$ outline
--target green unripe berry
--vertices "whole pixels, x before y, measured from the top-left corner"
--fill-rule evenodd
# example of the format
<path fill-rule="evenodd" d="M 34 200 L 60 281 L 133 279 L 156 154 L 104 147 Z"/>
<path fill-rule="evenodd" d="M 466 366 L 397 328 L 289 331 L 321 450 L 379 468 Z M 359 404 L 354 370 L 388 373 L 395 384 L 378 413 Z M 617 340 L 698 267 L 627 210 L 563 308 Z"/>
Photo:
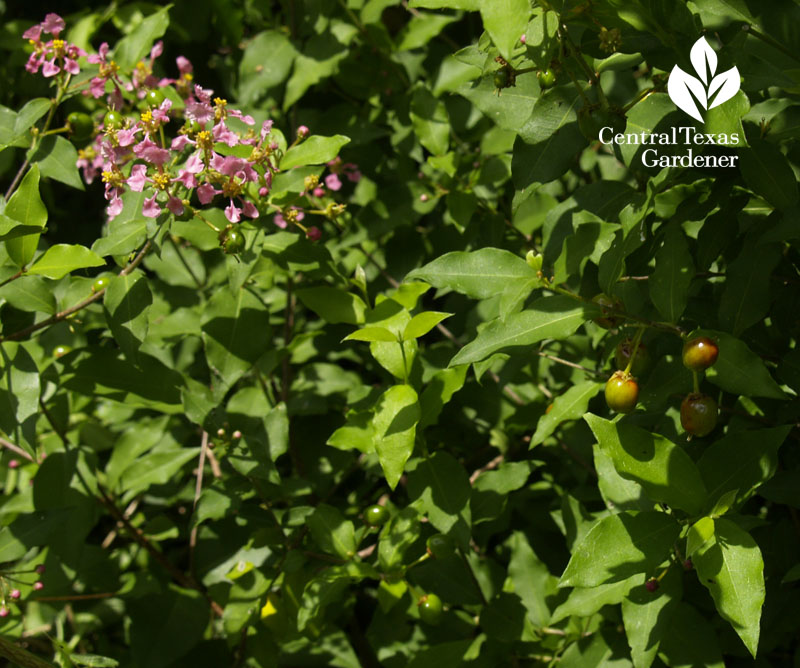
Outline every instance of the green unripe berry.
<path fill-rule="evenodd" d="M 70 346 L 64 345 L 60 345 L 55 348 L 53 352 L 53 356 L 57 359 L 62 357 L 67 354 L 72 350 Z"/>
<path fill-rule="evenodd" d="M 547 68 L 537 72 L 537 76 L 539 84 L 542 89 L 548 89 L 554 86 L 556 82 L 556 76 L 552 69 Z"/>
<path fill-rule="evenodd" d="M 376 527 L 385 524 L 388 520 L 390 516 L 388 509 L 380 505 L 373 505 L 364 510 L 364 520 L 366 524 Z"/>
<path fill-rule="evenodd" d="M 72 112 L 67 117 L 67 121 L 72 137 L 79 141 L 87 139 L 93 134 L 94 128 L 94 124 L 91 118 L 88 114 L 81 112 Z"/>
<path fill-rule="evenodd" d="M 242 233 L 233 229 L 226 229 L 224 235 L 221 240 L 221 245 L 225 254 L 237 254 L 243 251 L 245 246 L 245 239 Z"/>
<path fill-rule="evenodd" d="M 93 282 L 92 287 L 92 292 L 95 293 L 105 289 L 109 286 L 110 282 L 110 278 L 106 277 L 99 277 Z"/>
<path fill-rule="evenodd" d="M 502 89 L 511 86 L 511 77 L 510 73 L 507 68 L 504 67 L 495 71 L 493 80 L 495 88 Z"/>
<path fill-rule="evenodd" d="M 104 118 L 104 128 L 118 129 L 122 127 L 123 121 L 123 116 L 119 112 L 114 110 L 109 110 L 106 114 Z"/>
<path fill-rule="evenodd" d="M 433 557 L 437 559 L 445 559 L 452 556 L 455 551 L 455 545 L 453 540 L 448 536 L 444 534 L 436 534 L 428 538 L 426 545 L 427 545 L 427 552 Z"/>
<path fill-rule="evenodd" d="M 612 410 L 621 413 L 628 413 L 634 410 L 638 400 L 639 390 L 638 384 L 632 376 L 622 371 L 616 371 L 608 381 L 605 387 L 605 396 L 607 404 Z"/>
<path fill-rule="evenodd" d="M 426 624 L 437 625 L 441 620 L 443 609 L 443 605 L 441 600 L 436 594 L 430 593 L 421 597 L 418 602 L 418 606 L 420 617 Z"/>
<path fill-rule="evenodd" d="M 710 433 L 716 426 L 718 415 L 718 409 L 716 401 L 710 396 L 699 393 L 689 393 L 682 402 L 680 412 L 682 427 L 690 434 L 701 437 Z"/>
<path fill-rule="evenodd" d="M 149 107 L 159 107 L 165 98 L 164 94 L 160 90 L 156 89 L 152 89 L 147 91 L 144 98 L 145 103 Z"/>
<path fill-rule="evenodd" d="M 719 349 L 716 343 L 708 337 L 700 336 L 686 342 L 683 347 L 682 358 L 684 366 L 693 371 L 701 371 L 710 367 L 716 362 L 719 353 Z"/>

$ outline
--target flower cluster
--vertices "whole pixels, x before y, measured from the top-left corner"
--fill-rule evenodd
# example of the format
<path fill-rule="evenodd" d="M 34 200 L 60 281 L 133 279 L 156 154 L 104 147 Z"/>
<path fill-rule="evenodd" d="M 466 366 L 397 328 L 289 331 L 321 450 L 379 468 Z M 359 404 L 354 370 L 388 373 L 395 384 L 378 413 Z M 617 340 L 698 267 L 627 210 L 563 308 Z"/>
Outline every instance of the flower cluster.
<path fill-rule="evenodd" d="M 59 38 L 59 34 L 66 27 L 63 19 L 55 13 L 48 13 L 42 23 L 33 26 L 23 33 L 23 38 L 28 39 L 34 49 L 27 62 L 25 67 L 28 72 L 35 74 L 41 68 L 43 76 L 52 77 L 64 71 L 71 75 L 76 75 L 81 71 L 77 59 L 82 56 L 86 56 L 86 52 L 78 47 Z M 42 40 L 42 33 L 52 35 L 52 39 L 46 42 Z"/>

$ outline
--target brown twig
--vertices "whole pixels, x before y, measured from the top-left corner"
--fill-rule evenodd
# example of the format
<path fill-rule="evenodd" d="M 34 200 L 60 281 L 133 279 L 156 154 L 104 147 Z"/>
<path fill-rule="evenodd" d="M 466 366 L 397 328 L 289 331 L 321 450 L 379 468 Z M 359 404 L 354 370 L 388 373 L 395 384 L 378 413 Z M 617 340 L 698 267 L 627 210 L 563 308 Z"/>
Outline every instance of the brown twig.
<path fill-rule="evenodd" d="M 34 463 L 35 459 L 31 455 L 18 446 L 10 442 L 5 439 L 0 437 L 0 446 L 4 447 L 24 458 Z"/>
<path fill-rule="evenodd" d="M 539 351 L 538 350 L 537 355 L 563 365 L 568 366 L 583 371 L 588 374 L 605 377 L 607 374 L 593 370 L 579 364 Z"/>
<path fill-rule="evenodd" d="M 499 454 L 483 466 L 472 473 L 469 478 L 470 485 L 473 485 L 479 476 L 484 472 L 495 469 L 504 461 L 504 454 Z"/>
<path fill-rule="evenodd" d="M 117 536 L 117 529 L 122 527 L 121 523 L 117 523 L 117 528 L 111 530 L 104 539 L 101 545 L 103 549 L 108 549 Z M 128 506 L 123 513 L 126 518 L 130 518 L 138 507 L 139 501 L 138 499 L 134 499 Z"/>
<path fill-rule="evenodd" d="M 208 443 L 209 439 L 207 431 L 203 430 L 201 438 L 201 443 L 198 466 L 197 467 L 195 491 L 192 509 L 193 515 L 196 509 L 199 499 L 202 492 L 203 476 L 205 466 L 206 454 L 208 451 Z M 194 573 L 194 552 L 196 545 L 199 526 L 196 522 L 190 533 L 189 544 L 189 568 L 190 572 Z"/>

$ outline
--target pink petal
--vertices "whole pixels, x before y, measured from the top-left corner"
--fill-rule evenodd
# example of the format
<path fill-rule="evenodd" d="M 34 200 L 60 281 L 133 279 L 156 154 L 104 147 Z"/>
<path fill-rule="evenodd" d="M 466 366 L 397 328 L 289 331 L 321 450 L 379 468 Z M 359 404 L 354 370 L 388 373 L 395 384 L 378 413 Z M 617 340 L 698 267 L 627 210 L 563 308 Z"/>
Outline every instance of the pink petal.
<path fill-rule="evenodd" d="M 111 201 L 107 207 L 106 211 L 109 220 L 113 220 L 123 209 L 123 202 L 119 196 L 115 196 Z"/>
<path fill-rule="evenodd" d="M 240 221 L 241 209 L 235 206 L 231 199 L 229 206 L 225 208 L 224 212 L 227 219 L 232 223 L 236 223 Z"/>
<path fill-rule="evenodd" d="M 185 167 L 186 170 L 194 174 L 197 174 L 201 172 L 206 168 L 201 158 L 199 153 L 193 153 L 187 160 Z"/>
<path fill-rule="evenodd" d="M 58 15 L 54 13 L 48 13 L 46 16 L 44 21 L 41 25 L 43 31 L 56 36 L 65 28 L 65 21 Z"/>
<path fill-rule="evenodd" d="M 325 184 L 329 189 L 333 191 L 337 191 L 341 189 L 342 185 L 341 181 L 337 174 L 330 174 L 325 177 Z"/>
<path fill-rule="evenodd" d="M 197 192 L 198 198 L 202 205 L 206 205 L 211 202 L 215 195 L 222 192 L 216 189 L 211 185 L 206 183 L 197 188 Z"/>
<path fill-rule="evenodd" d="M 172 213 L 176 215 L 180 215 L 183 213 L 184 209 L 181 199 L 173 196 L 170 196 L 167 203 L 167 207 Z"/>
<path fill-rule="evenodd" d="M 273 219 L 274 224 L 279 228 L 284 229 L 287 227 L 287 223 L 281 213 L 276 213 Z"/>
<path fill-rule="evenodd" d="M 188 144 L 193 143 L 186 135 L 177 135 L 172 141 L 170 146 L 171 150 L 178 151 L 182 151 Z"/>
<path fill-rule="evenodd" d="M 74 60 L 70 58 L 65 58 L 65 69 L 69 74 L 75 75 L 79 74 L 80 70 L 78 63 Z"/>
<path fill-rule="evenodd" d="M 38 24 L 31 27 L 23 33 L 22 38 L 28 40 L 39 41 L 42 31 L 42 24 Z"/>
<path fill-rule="evenodd" d="M 155 218 L 159 216 L 161 212 L 161 209 L 156 202 L 156 193 L 151 198 L 145 199 L 142 210 L 142 214 L 146 217 Z"/>
<path fill-rule="evenodd" d="M 42 72 L 43 76 L 48 77 L 54 76 L 60 72 L 60 67 L 55 64 L 55 58 L 49 61 L 45 61 L 42 67 Z"/>
<path fill-rule="evenodd" d="M 159 57 L 163 52 L 163 41 L 159 39 L 153 46 L 150 52 L 150 59 L 151 61 Z"/>
<path fill-rule="evenodd" d="M 252 202 L 245 200 L 243 203 L 243 214 L 251 218 L 255 219 L 259 217 L 259 213 L 257 209 Z"/>
<path fill-rule="evenodd" d="M 145 165 L 137 164 L 132 167 L 131 172 L 131 176 L 125 181 L 132 190 L 138 192 L 142 192 L 146 182 L 146 173 L 147 169 Z"/>
<path fill-rule="evenodd" d="M 193 67 L 191 63 L 188 59 L 183 56 L 178 56 L 176 59 L 177 66 L 181 74 L 185 74 L 193 72 Z"/>

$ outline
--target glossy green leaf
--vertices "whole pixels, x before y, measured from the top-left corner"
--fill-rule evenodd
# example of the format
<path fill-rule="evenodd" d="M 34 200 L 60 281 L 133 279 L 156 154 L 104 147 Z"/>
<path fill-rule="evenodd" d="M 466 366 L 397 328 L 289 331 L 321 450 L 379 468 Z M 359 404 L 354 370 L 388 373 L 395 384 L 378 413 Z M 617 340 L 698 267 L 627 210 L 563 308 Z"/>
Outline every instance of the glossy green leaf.
<path fill-rule="evenodd" d="M 713 507 L 726 492 L 734 491 L 739 502 L 749 498 L 757 487 L 771 478 L 777 469 L 778 459 L 778 450 L 789 434 L 791 428 L 789 425 L 770 429 L 760 429 L 730 433 L 715 442 L 706 449 L 697 463 L 698 468 L 709 491 L 709 504 Z"/>
<path fill-rule="evenodd" d="M 355 331 L 345 337 L 342 341 L 352 340 L 356 341 L 379 342 L 398 342 L 397 336 L 387 329 L 383 327 L 372 327 L 368 326 Z"/>
<path fill-rule="evenodd" d="M 411 20 L 403 27 L 397 37 L 397 51 L 403 51 L 415 49 L 426 46 L 429 42 L 442 32 L 445 27 L 457 20 L 457 16 L 418 12 L 412 16 Z"/>
<path fill-rule="evenodd" d="M 460 463 L 448 453 L 440 451 L 427 458 L 422 460 L 414 467 L 409 469 L 408 478 L 408 493 L 411 500 L 440 532 L 452 535 L 464 546 L 468 546 L 471 526 L 471 513 L 469 504 L 471 491 L 468 475 Z"/>
<path fill-rule="evenodd" d="M 31 276 L 23 277 L 0 287 L 0 299 L 4 299 L 17 309 L 28 312 L 41 312 L 52 314 L 56 312 L 56 300 L 51 285 L 44 278 Z"/>
<path fill-rule="evenodd" d="M 672 623 L 682 596 L 681 574 L 674 567 L 660 580 L 658 589 L 654 592 L 649 591 L 643 583 L 637 583 L 622 601 L 621 609 L 626 636 L 630 647 L 634 666 L 638 668 L 649 668 L 655 659 L 662 639 Z"/>
<path fill-rule="evenodd" d="M 312 538 L 323 551 L 338 555 L 344 559 L 349 559 L 354 556 L 357 548 L 354 524 L 350 521 L 345 519 L 339 510 L 325 503 L 316 506 L 312 515 L 308 517 L 307 522 Z"/>
<path fill-rule="evenodd" d="M 725 664 L 723 660 L 715 630 L 708 618 L 706 611 L 700 612 L 689 603 L 678 603 L 670 624 L 665 630 L 659 646 L 659 657 L 668 665 L 674 668 L 692 668 L 702 666 L 706 668 L 724 668 Z"/>
<path fill-rule="evenodd" d="M 8 143 L 13 142 L 13 139 L 24 134 L 39 120 L 46 115 L 52 105 L 51 99 L 43 98 L 34 98 L 25 103 L 17 113 L 14 125 L 13 135 L 10 139 Z"/>
<path fill-rule="evenodd" d="M 564 241 L 561 253 L 555 263 L 554 268 L 554 283 L 562 283 L 566 281 L 571 277 L 582 274 L 585 264 L 591 259 L 596 265 L 613 241 L 619 225 L 598 221 L 589 220 L 575 225 L 574 233 L 568 236 Z"/>
<path fill-rule="evenodd" d="M 269 315 L 263 303 L 248 290 L 241 289 L 232 294 L 227 288 L 218 291 L 211 297 L 203 315 L 202 328 L 208 362 L 211 367 L 229 387 L 243 374 L 269 349 L 271 341 L 271 329 L 269 323 Z"/>
<path fill-rule="evenodd" d="M 4 214 L 8 217 L 17 221 L 22 225 L 42 229 L 47 221 L 48 213 L 39 193 L 39 183 L 40 177 L 39 166 L 34 164 L 28 171 L 18 187 L 7 203 Z M 34 255 L 38 244 L 39 234 L 35 233 L 7 240 L 5 244 L 8 255 L 17 266 L 23 267 L 31 261 Z"/>
<path fill-rule="evenodd" d="M 144 243 L 147 233 L 146 223 L 144 219 L 133 219 L 125 222 L 112 222 L 109 226 L 108 235 L 97 239 L 92 246 L 92 251 L 103 257 L 110 255 L 126 255 L 137 249 Z"/>
<path fill-rule="evenodd" d="M 76 164 L 79 156 L 73 144 L 66 139 L 60 136 L 51 135 L 43 139 L 35 152 L 29 159 L 39 164 L 41 176 L 56 180 L 79 190 L 84 190 L 84 185 Z"/>
<path fill-rule="evenodd" d="M 104 260 L 94 252 L 84 246 L 78 245 L 58 244 L 51 247 L 27 270 L 27 274 L 40 275 L 53 279 L 59 279 L 77 269 L 101 266 L 105 264 Z"/>
<path fill-rule="evenodd" d="M 603 387 L 602 383 L 587 380 L 573 385 L 563 394 L 555 398 L 552 404 L 552 408 L 538 420 L 535 432 L 530 443 L 531 448 L 540 444 L 554 432 L 560 424 L 566 421 L 580 419 L 587 411 L 589 402 Z"/>
<path fill-rule="evenodd" d="M 169 483 L 177 473 L 189 462 L 198 458 L 200 447 L 153 452 L 141 457 L 129 465 L 121 475 L 120 480 L 120 488 L 129 495 L 145 490 L 152 485 Z"/>
<path fill-rule="evenodd" d="M 648 282 L 650 298 L 665 320 L 676 323 L 685 310 L 688 299 L 688 293 L 695 271 L 691 255 L 683 231 L 679 225 L 669 225 L 665 233 L 663 245 L 656 254 L 656 267 Z"/>
<path fill-rule="evenodd" d="M 498 319 L 491 322 L 479 332 L 477 337 L 461 349 L 450 362 L 450 366 L 478 362 L 501 350 L 529 346 L 545 339 L 565 339 L 575 332 L 587 319 L 586 310 L 582 304 L 570 298 L 562 296 L 542 297 L 534 302 L 528 310 L 512 314 L 504 321 Z"/>
<path fill-rule="evenodd" d="M 520 38 L 527 26 L 531 13 L 531 4 L 526 0 L 494 0 L 490 2 L 480 3 L 481 17 L 485 28 L 503 57 L 507 60 L 511 60 L 513 50 L 520 42 Z"/>
<path fill-rule="evenodd" d="M 405 328 L 402 337 L 404 341 L 418 338 L 426 334 L 442 321 L 452 316 L 454 314 L 430 311 L 426 311 L 413 316 Z"/>
<path fill-rule="evenodd" d="M 516 133 L 522 128 L 531 116 L 533 106 L 539 95 L 539 89 L 535 73 L 531 72 L 518 76 L 514 87 L 503 89 L 499 96 L 495 87 L 493 70 L 460 86 L 456 92 L 467 99 L 500 128 Z M 456 57 L 460 60 L 477 52 L 477 55 L 482 56 L 479 67 L 483 67 L 484 53 L 475 47 L 468 47 L 456 53 Z M 475 62 L 471 57 L 468 62 Z"/>
<path fill-rule="evenodd" d="M 434 97 L 424 86 L 418 86 L 411 95 L 410 116 L 414 130 L 421 144 L 434 155 L 443 155 L 449 150 L 450 126 L 447 110 L 443 102 Z"/>
<path fill-rule="evenodd" d="M 449 288 L 473 298 L 484 299 L 503 291 L 510 282 L 515 280 L 536 278 L 536 274 L 527 264 L 524 259 L 508 251 L 494 248 L 485 248 L 480 250 L 471 252 L 454 251 L 445 254 L 422 267 L 411 272 L 406 278 L 418 278 L 437 288 Z"/>
<path fill-rule="evenodd" d="M 327 444 L 337 449 L 346 451 L 355 448 L 366 454 L 374 453 L 375 449 L 375 437 L 371 413 L 365 412 L 352 412 L 348 414 L 346 423 L 334 431 L 328 439 Z"/>
<path fill-rule="evenodd" d="M 528 617 L 535 626 L 541 627 L 550 623 L 551 615 L 547 600 L 549 596 L 555 596 L 557 592 L 557 578 L 550 573 L 547 567 L 534 552 L 525 536 L 522 532 L 514 532 L 510 538 L 511 557 L 508 568 L 508 574 L 514 584 L 514 591 L 520 598 L 527 611 Z"/>
<path fill-rule="evenodd" d="M 625 512 L 609 516 L 598 521 L 575 548 L 572 557 L 560 579 L 559 586 L 570 586 L 593 587 L 601 584 L 620 581 L 639 573 L 652 574 L 657 566 L 669 556 L 673 543 L 678 538 L 680 527 L 676 520 L 664 513 L 646 511 L 636 514 Z"/>
<path fill-rule="evenodd" d="M 418 431 L 435 423 L 444 405 L 449 402 L 453 395 L 463 387 L 466 377 L 468 366 L 461 366 L 439 370 L 435 373 L 420 396 L 421 414 Z"/>
<path fill-rule="evenodd" d="M 636 574 L 626 579 L 616 582 L 589 587 L 574 587 L 569 593 L 568 598 L 554 610 L 550 623 L 554 624 L 571 616 L 587 617 L 597 612 L 607 605 L 616 605 L 623 601 L 631 589 L 644 583 L 645 574 Z"/>
<path fill-rule="evenodd" d="M 281 169 L 285 170 L 300 166 L 324 164 L 334 159 L 342 147 L 350 142 L 350 138 L 342 135 L 336 135 L 328 137 L 312 135 L 287 151 L 280 164 Z"/>
<path fill-rule="evenodd" d="M 149 325 L 149 309 L 153 299 L 147 279 L 142 272 L 137 271 L 131 274 L 120 275 L 112 279 L 104 295 L 103 301 L 106 319 L 112 334 L 128 360 L 135 363 L 137 359 L 137 352 L 147 336 Z"/>
<path fill-rule="evenodd" d="M 310 288 L 304 288 L 296 291 L 297 296 L 304 305 L 316 313 L 326 322 L 333 323 L 359 324 L 364 322 L 364 316 L 367 306 L 359 296 L 336 288 L 325 286 Z"/>
<path fill-rule="evenodd" d="M 278 30 L 266 30 L 255 35 L 245 47 L 239 67 L 239 98 L 242 104 L 249 104 L 255 102 L 270 89 L 284 81 L 288 76 L 297 51 L 288 37 Z"/>
<path fill-rule="evenodd" d="M 611 458 L 619 475 L 641 485 L 649 497 L 668 506 L 684 510 L 691 515 L 699 514 L 706 507 L 708 495 L 698 468 L 684 450 L 659 434 L 654 434 L 626 422 L 610 422 L 592 414 L 587 414 L 585 418 L 601 446 Z"/>
<path fill-rule="evenodd" d="M 472 11 L 478 11 L 480 5 L 479 0 L 410 0 L 409 6 L 413 8 L 440 9 L 454 9 Z"/>
<path fill-rule="evenodd" d="M 33 455 L 37 446 L 36 431 L 36 423 L 41 411 L 39 404 L 41 393 L 41 375 L 35 360 L 27 349 L 26 344 L 5 341 L 0 348 L 0 420 L 0 430 L 11 437 L 16 444 Z"/>
<path fill-rule="evenodd" d="M 408 385 L 397 385 L 386 390 L 378 402 L 373 420 L 375 447 L 387 482 L 392 489 L 396 487 L 414 447 L 416 427 L 420 417 L 420 408 L 416 391 Z"/>
<path fill-rule="evenodd" d="M 796 204 L 799 198 L 797 185 L 794 173 L 787 159 L 776 145 L 762 140 L 752 140 L 749 148 L 740 150 L 740 171 L 746 183 L 754 192 L 763 197 L 774 207 L 780 209 L 786 209 Z"/>
<path fill-rule="evenodd" d="M 786 399 L 787 397 L 772 377 L 764 362 L 741 340 L 724 332 L 702 329 L 691 335 L 706 335 L 718 342 L 719 355 L 715 364 L 705 372 L 708 380 L 726 392 L 736 395 L 777 399 Z"/>
<path fill-rule="evenodd" d="M 755 657 L 759 641 L 761 612 L 765 597 L 764 574 L 764 564 L 759 547 L 750 535 L 730 520 L 719 518 L 714 521 L 715 530 L 713 539 L 705 544 L 694 553 L 692 559 L 701 583 L 710 591 L 721 617 L 729 621 L 751 654 Z"/>
<path fill-rule="evenodd" d="M 157 39 L 164 35 L 169 25 L 169 11 L 172 6 L 171 4 L 156 11 L 148 16 L 129 34 L 118 42 L 114 51 L 113 59 L 123 71 L 130 69 L 146 56 Z"/>
<path fill-rule="evenodd" d="M 419 514 L 416 508 L 409 506 L 394 514 L 388 524 L 383 527 L 378 543 L 378 558 L 381 569 L 385 572 L 390 573 L 398 570 L 406 562 L 410 547 L 419 539 L 421 532 L 421 525 L 419 519 Z"/>

